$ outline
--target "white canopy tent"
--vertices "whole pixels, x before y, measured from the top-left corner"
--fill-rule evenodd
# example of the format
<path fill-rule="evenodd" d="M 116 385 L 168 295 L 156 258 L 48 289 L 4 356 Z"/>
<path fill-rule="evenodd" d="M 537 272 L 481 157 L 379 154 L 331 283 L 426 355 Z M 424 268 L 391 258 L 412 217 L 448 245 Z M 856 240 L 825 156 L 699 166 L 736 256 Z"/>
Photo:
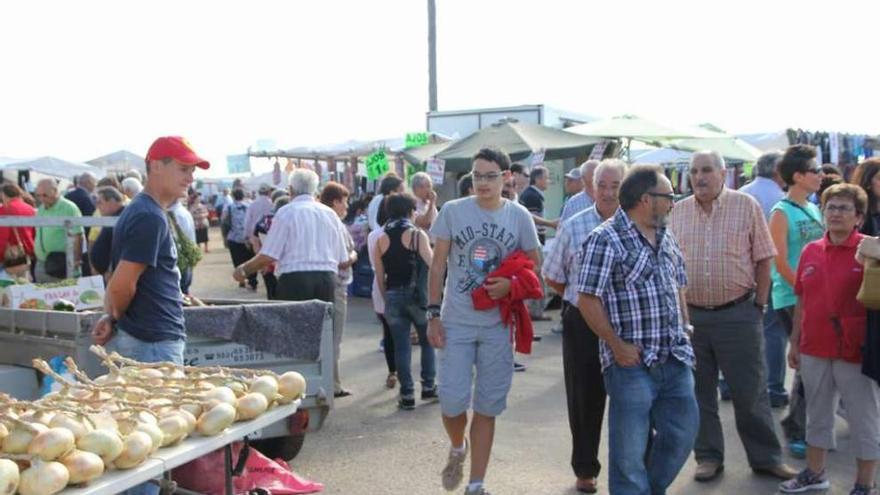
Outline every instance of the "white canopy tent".
<path fill-rule="evenodd" d="M 146 173 L 145 163 L 145 159 L 136 154 L 123 149 L 118 151 L 89 160 L 85 163 L 93 166 L 98 167 L 106 171 L 121 172 L 126 172 L 130 170 L 136 170 L 142 173 Z"/>
<path fill-rule="evenodd" d="M 71 179 L 86 172 L 90 172 L 97 177 L 102 177 L 106 174 L 102 169 L 83 163 L 69 161 L 50 156 L 43 156 L 43 157 L 20 159 L 14 158 L 0 158 L 0 171 L 30 171 L 53 177 L 67 179 Z"/>

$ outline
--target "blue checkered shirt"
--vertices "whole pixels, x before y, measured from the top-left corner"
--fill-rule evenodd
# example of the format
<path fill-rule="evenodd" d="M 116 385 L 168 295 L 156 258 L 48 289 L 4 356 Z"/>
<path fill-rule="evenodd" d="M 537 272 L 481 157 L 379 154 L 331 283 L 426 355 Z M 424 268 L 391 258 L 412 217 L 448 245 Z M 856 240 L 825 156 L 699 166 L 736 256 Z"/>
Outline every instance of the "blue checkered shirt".
<path fill-rule="evenodd" d="M 599 297 L 602 301 L 613 329 L 623 341 L 640 346 L 642 363 L 649 367 L 655 363 L 664 363 L 671 355 L 689 366 L 694 366 L 694 353 L 682 323 L 679 291 L 687 285 L 687 279 L 683 257 L 674 237 L 663 228 L 657 231 L 657 249 L 651 246 L 624 211 L 619 208 L 614 217 L 597 228 L 589 235 L 583 249 L 582 268 L 578 283 L 579 292 Z M 613 352 L 604 340 L 599 346 L 603 370 L 614 363 Z"/>
<path fill-rule="evenodd" d="M 581 267 L 582 248 L 589 234 L 604 221 L 593 206 L 574 215 L 562 224 L 556 235 L 552 249 L 542 265 L 542 276 L 566 285 L 563 299 L 573 305 L 577 304 L 578 293 L 577 282 Z"/>
<path fill-rule="evenodd" d="M 587 209 L 593 206 L 594 204 L 593 200 L 588 196 L 586 192 L 582 191 L 570 197 L 565 203 L 561 214 L 560 221 L 562 223 L 574 216 L 574 215 Z"/>

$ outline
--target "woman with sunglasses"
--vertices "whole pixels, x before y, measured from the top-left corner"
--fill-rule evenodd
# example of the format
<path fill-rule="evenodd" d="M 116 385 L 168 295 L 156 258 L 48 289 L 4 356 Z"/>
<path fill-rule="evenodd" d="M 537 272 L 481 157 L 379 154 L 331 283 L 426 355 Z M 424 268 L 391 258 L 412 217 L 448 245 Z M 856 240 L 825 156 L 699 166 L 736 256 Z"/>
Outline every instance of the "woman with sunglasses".
<path fill-rule="evenodd" d="M 807 244 L 822 237 L 824 233 L 824 225 L 821 212 L 816 205 L 808 201 L 809 196 L 817 192 L 821 187 L 823 176 L 821 167 L 816 163 L 816 150 L 810 145 L 793 145 L 786 150 L 778 166 L 778 172 L 788 188 L 787 195 L 772 208 L 769 226 L 777 253 L 771 274 L 773 283 L 771 295 L 773 307 L 787 334 L 791 336 L 794 307 L 797 301 L 794 291 L 795 277 L 799 259 L 804 248 Z M 789 449 L 794 457 L 803 458 L 806 450 L 805 437 L 805 411 L 802 386 L 796 373 L 791 393 L 788 416 L 782 421 L 783 431 L 789 442 Z"/>

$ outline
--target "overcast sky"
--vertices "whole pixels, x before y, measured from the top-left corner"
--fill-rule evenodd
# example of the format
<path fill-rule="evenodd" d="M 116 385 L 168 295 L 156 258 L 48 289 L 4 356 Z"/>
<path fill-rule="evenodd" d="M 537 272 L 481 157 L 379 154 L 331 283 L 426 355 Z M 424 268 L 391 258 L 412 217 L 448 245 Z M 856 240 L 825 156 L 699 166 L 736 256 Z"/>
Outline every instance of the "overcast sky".
<path fill-rule="evenodd" d="M 2 2 L 0 16 L 0 156 L 22 157 L 49 154 L 73 160 L 85 160 L 123 148 L 142 154 L 156 135 L 182 134 L 224 173 L 226 154 L 241 153 L 257 139 L 274 139 L 282 146 L 316 145 L 355 139 L 385 138 L 424 129 L 427 106 L 427 9 L 425 0 L 271 1 L 152 1 Z M 437 0 L 439 96 L 440 110 L 542 103 L 601 118 L 630 113 L 677 125 L 711 122 L 730 132 L 763 132 L 799 127 L 821 130 L 880 133 L 876 21 L 880 15 L 880 2 L 834 1 L 811 6 L 797 1 L 565 1 Z"/>

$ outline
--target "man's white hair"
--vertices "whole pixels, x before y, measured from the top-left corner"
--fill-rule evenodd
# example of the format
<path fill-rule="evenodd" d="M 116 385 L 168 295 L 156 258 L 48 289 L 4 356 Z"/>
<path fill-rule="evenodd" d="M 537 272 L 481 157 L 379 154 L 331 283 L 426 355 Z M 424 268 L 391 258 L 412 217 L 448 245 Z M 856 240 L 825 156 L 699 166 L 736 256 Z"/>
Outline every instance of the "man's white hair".
<path fill-rule="evenodd" d="M 689 167 L 693 167 L 695 160 L 700 156 L 710 156 L 714 158 L 715 167 L 722 170 L 726 169 L 726 163 L 723 157 L 719 152 L 712 150 L 701 150 L 693 153 L 690 159 Z"/>
<path fill-rule="evenodd" d="M 319 183 L 319 178 L 316 172 L 312 171 L 312 170 L 300 168 L 293 171 L 290 177 L 289 182 L 291 193 L 294 196 L 304 195 L 315 196 Z"/>
<path fill-rule="evenodd" d="M 621 182 L 626 174 L 628 164 L 623 160 L 619 159 L 609 158 L 596 163 L 598 163 L 595 169 L 593 179 L 594 187 L 597 187 L 601 176 L 606 170 L 615 170 L 619 172 L 621 180 Z"/>
<path fill-rule="evenodd" d="M 133 177 L 128 177 L 122 180 L 121 186 L 124 193 L 129 193 L 133 196 L 139 194 L 143 189 L 141 182 L 137 179 Z"/>
<path fill-rule="evenodd" d="M 600 162 L 599 160 L 592 159 L 586 161 L 580 166 L 581 176 L 586 177 L 591 169 L 595 170 L 599 166 Z"/>
<path fill-rule="evenodd" d="M 417 172 L 412 176 L 411 181 L 411 185 L 412 189 L 426 185 L 430 186 L 432 183 L 432 179 L 427 173 L 423 172 Z"/>

